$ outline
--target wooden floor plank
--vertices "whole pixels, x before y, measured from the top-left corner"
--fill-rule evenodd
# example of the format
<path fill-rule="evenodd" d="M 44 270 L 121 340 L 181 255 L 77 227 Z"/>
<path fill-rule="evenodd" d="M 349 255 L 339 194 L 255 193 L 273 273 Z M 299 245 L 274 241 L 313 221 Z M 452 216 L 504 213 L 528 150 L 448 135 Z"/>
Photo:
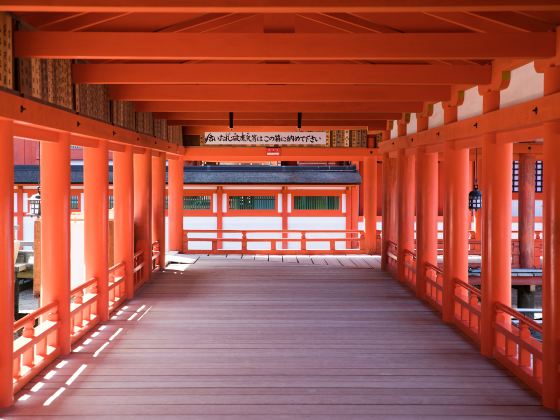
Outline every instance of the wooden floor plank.
<path fill-rule="evenodd" d="M 538 399 L 507 373 L 484 357 L 455 330 L 441 322 L 437 315 L 384 273 L 373 269 L 350 269 L 370 265 L 377 261 L 366 256 L 347 257 L 343 267 L 337 257 L 321 257 L 326 265 L 291 264 L 280 261 L 298 262 L 298 255 L 267 259 L 201 258 L 186 269 L 158 273 L 106 323 L 98 327 L 68 356 L 58 360 L 25 387 L 14 407 L 0 412 L 1 418 L 38 417 L 96 419 L 102 417 L 126 418 L 281 419 L 317 418 L 326 419 L 425 418 L 555 418 L 554 414 L 542 408 Z M 43 406 L 56 392 L 62 392 L 49 406 Z M 81 369 L 80 375 L 68 382 Z"/>

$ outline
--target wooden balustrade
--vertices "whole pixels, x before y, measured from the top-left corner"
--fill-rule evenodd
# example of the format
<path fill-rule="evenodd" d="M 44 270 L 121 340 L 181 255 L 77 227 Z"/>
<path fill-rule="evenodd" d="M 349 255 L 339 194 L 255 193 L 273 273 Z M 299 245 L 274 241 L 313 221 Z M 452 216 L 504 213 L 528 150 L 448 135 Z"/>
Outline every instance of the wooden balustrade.
<path fill-rule="evenodd" d="M 404 256 L 404 282 L 410 289 L 415 290 L 416 288 L 416 275 L 417 265 L 416 254 L 409 250 L 405 249 L 403 252 Z"/>
<path fill-rule="evenodd" d="M 387 253 L 388 261 L 387 265 L 388 271 L 392 274 L 393 278 L 397 276 L 398 266 L 398 247 L 396 243 L 391 241 L 387 241 Z"/>
<path fill-rule="evenodd" d="M 38 373 L 52 362 L 60 353 L 57 336 L 58 332 L 58 304 L 53 302 L 34 311 L 14 323 L 13 329 L 15 340 L 14 339 L 13 368 L 14 392 L 18 391 Z M 2 361 L 3 364 L 8 361 Z"/>
<path fill-rule="evenodd" d="M 426 299 L 434 308 L 440 312 L 442 311 L 443 299 L 443 271 L 439 268 L 429 263 L 425 263 L 424 272 L 426 288 Z"/>
<path fill-rule="evenodd" d="M 363 231 L 325 230 L 291 230 L 287 231 L 277 230 L 189 230 L 183 232 L 183 253 L 205 253 L 222 254 L 243 253 L 266 254 L 272 252 L 279 254 L 297 253 L 314 254 L 344 254 L 361 253 L 364 247 L 365 236 Z M 210 243 L 210 248 L 200 249 L 189 244 Z M 328 244 L 327 248 L 313 249 L 309 244 L 324 244 Z M 225 244 L 236 244 L 236 249 L 226 249 Z M 296 244 L 295 248 L 290 248 L 290 244 Z M 337 244 L 343 244 L 343 247 L 337 247 Z M 254 245 L 263 245 L 255 249 Z"/>
<path fill-rule="evenodd" d="M 456 326 L 476 343 L 480 343 L 480 329 L 481 307 L 482 294 L 480 290 L 459 279 L 454 279 L 454 285 L 455 289 L 454 298 L 454 319 Z"/>
<path fill-rule="evenodd" d="M 144 271 L 145 263 L 145 256 L 143 250 L 139 250 L 134 254 L 133 259 L 133 270 L 134 286 L 135 290 L 139 288 L 145 281 Z"/>
<path fill-rule="evenodd" d="M 98 315 L 97 311 L 98 299 L 97 288 L 98 282 L 97 278 L 93 278 L 71 290 L 70 294 L 71 304 L 70 308 L 71 314 L 71 340 L 73 344 L 78 340 L 98 322 Z"/>
<path fill-rule="evenodd" d="M 543 330 L 541 325 L 511 308 L 498 302 L 495 306 L 495 334 L 494 357 L 504 366 L 536 392 L 542 395 L 542 373 L 543 355 L 541 338 Z"/>
<path fill-rule="evenodd" d="M 160 243 L 156 241 L 152 243 L 152 250 L 151 263 L 152 271 L 154 271 L 160 269 L 159 260 L 160 254 L 161 256 Z"/>
<path fill-rule="evenodd" d="M 123 261 L 120 263 L 115 265 L 109 269 L 108 274 L 108 290 L 109 312 L 112 312 L 122 304 L 125 298 L 126 294 L 126 267 Z"/>

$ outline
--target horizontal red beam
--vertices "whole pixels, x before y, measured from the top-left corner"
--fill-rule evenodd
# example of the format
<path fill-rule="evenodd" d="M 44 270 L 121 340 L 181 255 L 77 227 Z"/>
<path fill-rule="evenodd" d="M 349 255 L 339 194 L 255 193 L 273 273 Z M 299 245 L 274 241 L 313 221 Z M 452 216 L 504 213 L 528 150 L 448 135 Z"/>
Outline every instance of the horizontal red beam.
<path fill-rule="evenodd" d="M 465 84 L 469 85 L 490 83 L 492 70 L 490 65 L 445 65 L 377 64 L 373 65 L 353 64 L 176 64 L 161 63 L 157 64 L 76 64 L 72 66 L 73 80 L 79 84 L 281 84 Z"/>
<path fill-rule="evenodd" d="M 345 120 L 365 120 L 369 121 L 378 120 L 397 120 L 402 117 L 402 113 L 306 113 L 302 115 L 303 121 L 330 120 L 330 121 Z M 155 113 L 154 118 L 170 120 L 218 120 L 227 121 L 229 118 L 229 112 L 172 112 L 168 113 Z M 297 113 L 279 112 L 239 112 L 234 115 L 236 120 L 286 120 L 297 121 Z"/>
<path fill-rule="evenodd" d="M 449 100 L 451 96 L 451 88 L 447 86 L 407 85 L 352 85 L 348 86 L 340 85 L 115 85 L 109 87 L 109 94 L 112 99 L 130 101 L 211 101 L 244 102 L 252 101 L 263 102 L 274 102 L 286 100 L 293 102 L 319 102 L 323 101 L 334 102 L 371 102 L 404 101 L 424 101 L 435 102 Z"/>
<path fill-rule="evenodd" d="M 318 34 L 314 33 L 302 34 L 201 33 L 59 32 L 19 31 L 15 33 L 15 54 L 20 57 L 75 59 L 180 60 L 372 60 L 467 59 L 518 58 L 528 59 L 552 57 L 555 53 L 555 33 L 404 33 Z"/>
<path fill-rule="evenodd" d="M 105 12 L 166 13 L 325 13 L 341 12 L 348 13 L 440 12 L 461 11 L 498 11 L 509 12 L 513 10 L 526 11 L 539 11 L 560 10 L 558 2 L 554 0 L 441 0 L 436 1 L 414 0 L 346 0 L 342 2 L 338 0 L 244 0 L 232 2 L 231 0 L 202 0 L 183 2 L 172 0 L 121 0 L 117 2 L 108 0 L 59 0 L 55 1 L 33 0 L 5 0 L 0 5 L 0 10 L 20 12 Z"/>
<path fill-rule="evenodd" d="M 423 108 L 422 102 L 414 102 L 410 101 L 402 102 L 342 102 L 338 103 L 332 102 L 290 102 L 288 101 L 278 102 L 179 102 L 162 101 L 164 102 L 136 102 L 135 107 L 136 111 L 143 112 L 264 112 L 313 112 L 346 113 L 381 113 L 422 112 Z"/>
<path fill-rule="evenodd" d="M 366 121 L 358 120 L 316 120 L 301 123 L 304 129 L 310 126 L 317 127 L 321 127 L 324 129 L 328 129 L 332 127 L 363 127 L 372 130 L 384 130 L 386 127 L 386 120 L 372 120 Z M 272 126 L 297 128 L 297 119 L 287 120 L 240 120 L 234 119 L 234 123 L 235 127 L 239 126 L 248 127 L 253 127 Z M 168 125 L 199 126 L 210 126 L 216 129 L 229 129 L 229 120 L 168 120 Z"/>

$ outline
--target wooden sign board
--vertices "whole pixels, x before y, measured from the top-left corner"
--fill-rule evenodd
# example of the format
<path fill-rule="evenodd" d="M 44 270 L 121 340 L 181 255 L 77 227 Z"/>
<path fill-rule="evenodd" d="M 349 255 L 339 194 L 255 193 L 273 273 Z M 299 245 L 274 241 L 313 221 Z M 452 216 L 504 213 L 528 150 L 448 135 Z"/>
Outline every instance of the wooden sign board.
<path fill-rule="evenodd" d="M 297 132 L 238 132 L 232 131 L 230 132 L 206 132 L 204 138 L 204 145 L 210 146 L 213 145 L 226 145 L 230 146 L 241 145 L 245 146 L 249 145 L 260 146 L 311 146 L 327 146 L 327 136 L 326 132 L 307 131 Z"/>

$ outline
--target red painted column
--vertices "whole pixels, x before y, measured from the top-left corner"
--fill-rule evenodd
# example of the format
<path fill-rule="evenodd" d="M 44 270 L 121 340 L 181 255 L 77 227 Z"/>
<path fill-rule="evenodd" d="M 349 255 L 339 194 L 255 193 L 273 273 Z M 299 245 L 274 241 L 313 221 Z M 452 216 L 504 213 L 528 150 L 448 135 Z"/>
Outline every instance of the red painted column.
<path fill-rule="evenodd" d="M 362 188 L 364 199 L 364 222 L 366 235 L 365 236 L 365 253 L 370 254 L 374 254 L 376 250 L 377 226 L 377 159 L 373 156 L 367 156 L 363 162 L 363 171 Z"/>
<path fill-rule="evenodd" d="M 18 240 L 23 241 L 24 235 L 24 219 L 23 200 L 23 196 L 24 192 L 23 187 L 19 186 L 17 189 L 17 211 L 18 227 L 17 236 Z"/>
<path fill-rule="evenodd" d="M 392 214 L 391 205 L 390 189 L 391 183 L 391 160 L 388 153 L 384 153 L 382 160 L 382 181 L 383 185 L 382 200 L 382 232 L 381 267 L 383 270 L 387 270 L 388 259 L 387 255 L 388 245 L 388 241 L 390 241 L 392 237 L 391 228 L 391 212 Z"/>
<path fill-rule="evenodd" d="M 42 142 L 40 147 L 41 201 L 41 294 L 40 305 L 44 306 L 53 302 L 58 302 L 58 345 L 63 356 L 71 352 L 70 295 L 71 286 L 70 275 L 70 154 L 69 133 L 60 133 L 57 142 Z"/>
<path fill-rule="evenodd" d="M 543 402 L 545 406 L 556 410 L 560 409 L 560 375 L 559 371 L 560 361 L 560 225 L 558 221 L 560 213 L 560 121 L 552 121 L 544 125 L 544 139 L 543 186 L 544 190 L 543 211 L 544 232 L 543 245 L 544 249 L 542 298 L 543 304 Z M 544 76 L 544 95 L 560 92 L 560 67 L 551 67 L 546 70 Z"/>
<path fill-rule="evenodd" d="M 0 254 L 0 310 L 0 407 L 9 407 L 13 402 L 13 348 L 14 300 L 14 256 L 13 199 L 14 177 L 13 170 L 2 170 L 0 174 L 0 238 L 2 251 Z M 0 144 L 2 144 L 2 153 L 0 153 L 0 168 L 13 168 L 14 164 L 13 133 L 13 122 L 8 120 L 0 120 Z M 18 206 L 18 211 L 22 210 Z"/>
<path fill-rule="evenodd" d="M 165 268 L 165 253 L 166 249 L 165 232 L 165 194 L 166 158 L 165 153 L 160 152 L 160 155 L 152 157 L 152 212 L 151 216 L 152 234 L 152 241 L 155 242 L 155 241 L 159 242 L 160 250 L 160 254 L 158 260 L 158 264 L 161 268 Z"/>
<path fill-rule="evenodd" d="M 183 248 L 183 195 L 184 173 L 184 159 L 181 157 L 177 159 L 170 159 L 168 163 L 169 166 L 168 171 L 168 216 L 169 250 L 182 252 Z M 218 213 L 222 210 L 218 208 Z"/>
<path fill-rule="evenodd" d="M 134 153 L 133 158 L 134 186 L 134 212 L 135 234 L 135 251 L 144 250 L 145 271 L 143 269 L 144 279 L 150 278 L 151 266 L 151 205 L 152 201 L 151 196 L 151 150 L 145 148 L 142 153 Z"/>
<path fill-rule="evenodd" d="M 101 322 L 109 320 L 108 281 L 108 191 L 109 187 L 108 178 L 108 151 L 106 142 L 100 141 L 98 147 L 87 147 L 83 148 L 84 164 L 84 249 L 86 272 L 86 280 L 97 277 L 97 313 Z"/>
<path fill-rule="evenodd" d="M 133 258 L 134 252 L 134 197 L 133 174 L 133 154 L 131 146 L 126 146 L 124 151 L 120 152 L 113 151 L 113 180 L 114 202 L 114 221 L 115 263 L 124 262 L 126 271 L 125 287 L 128 300 L 134 296 Z"/>
<path fill-rule="evenodd" d="M 451 142 L 446 142 L 444 149 L 444 250 L 444 272 L 442 317 L 445 322 L 452 322 L 454 315 L 454 282 L 456 278 L 468 282 L 468 204 L 469 182 L 469 149 L 457 149 Z M 444 123 L 448 124 L 457 120 L 457 106 L 445 106 L 444 111 Z"/>
<path fill-rule="evenodd" d="M 216 227 L 218 231 L 217 237 L 221 239 L 223 236 L 221 232 L 223 228 L 223 186 L 218 186 L 216 190 L 217 204 L 216 223 Z M 218 250 L 223 248 L 223 242 L 218 240 L 217 246 Z"/>
<path fill-rule="evenodd" d="M 534 259 L 535 214 L 535 172 L 536 156 L 532 154 L 521 154 L 519 162 L 518 226 L 518 232 L 520 259 L 520 268 L 531 268 L 535 266 Z"/>
<path fill-rule="evenodd" d="M 438 154 L 434 152 L 427 152 L 424 148 L 420 147 L 417 151 L 416 160 L 416 249 L 417 260 L 416 283 L 416 295 L 422 300 L 425 296 L 426 290 L 424 273 L 424 269 L 426 262 L 437 266 L 437 229 L 438 207 Z M 417 131 L 425 131 L 428 127 L 428 118 L 417 116 L 417 120 L 418 124 Z"/>
<path fill-rule="evenodd" d="M 397 228 L 398 236 L 398 277 L 402 282 L 404 279 L 404 263 L 405 258 L 404 250 L 414 252 L 415 248 L 414 237 L 415 196 L 414 186 L 415 186 L 414 178 L 415 172 L 415 159 L 414 155 L 408 155 L 404 149 L 398 151 L 397 166 L 397 212 L 398 224 Z"/>
<path fill-rule="evenodd" d="M 511 196 L 512 175 L 513 143 L 497 144 L 495 134 L 488 134 L 483 137 L 483 156 L 482 160 L 485 177 L 482 191 L 482 278 L 481 288 L 482 293 L 481 338 L 481 353 L 489 357 L 493 356 L 494 342 L 494 307 L 497 302 L 510 306 L 511 302 L 511 224 L 512 194 Z M 491 91 L 483 95 L 483 112 L 487 113 L 499 109 L 500 99 L 500 93 L 496 91 Z"/>

